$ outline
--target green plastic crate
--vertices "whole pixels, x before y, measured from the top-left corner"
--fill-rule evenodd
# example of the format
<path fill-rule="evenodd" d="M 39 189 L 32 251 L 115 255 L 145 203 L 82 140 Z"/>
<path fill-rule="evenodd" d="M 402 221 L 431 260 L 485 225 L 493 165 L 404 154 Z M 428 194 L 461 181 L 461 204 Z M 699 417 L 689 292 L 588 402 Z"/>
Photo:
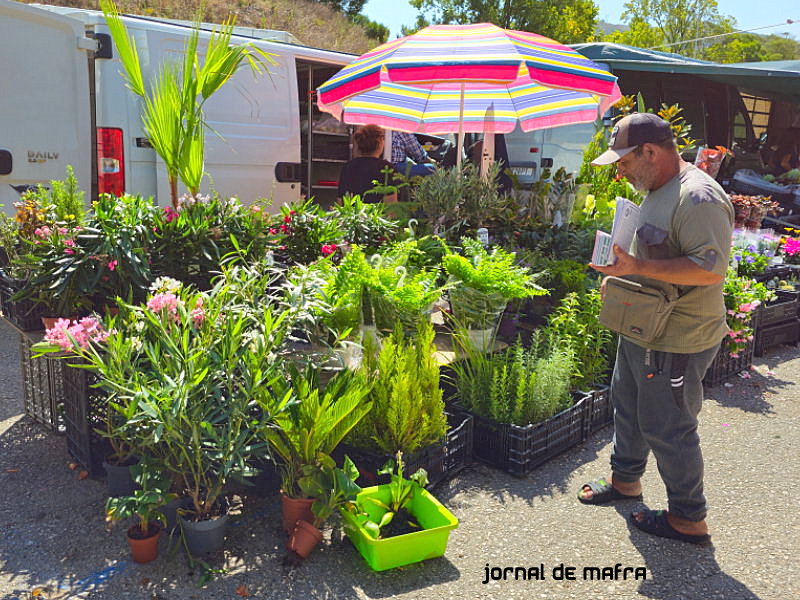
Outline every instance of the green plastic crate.
<path fill-rule="evenodd" d="M 408 510 L 424 529 L 411 533 L 378 540 L 373 539 L 359 523 L 356 516 L 344 509 L 341 509 L 344 531 L 372 569 L 376 571 L 381 571 L 418 562 L 444 555 L 450 531 L 458 526 L 458 521 L 453 514 L 425 489 L 417 489 L 413 496 Z M 364 501 L 369 497 L 373 497 L 385 503 L 389 502 L 389 484 L 362 489 L 357 498 L 357 503 L 375 522 L 379 521 L 384 511 L 373 503 Z"/>

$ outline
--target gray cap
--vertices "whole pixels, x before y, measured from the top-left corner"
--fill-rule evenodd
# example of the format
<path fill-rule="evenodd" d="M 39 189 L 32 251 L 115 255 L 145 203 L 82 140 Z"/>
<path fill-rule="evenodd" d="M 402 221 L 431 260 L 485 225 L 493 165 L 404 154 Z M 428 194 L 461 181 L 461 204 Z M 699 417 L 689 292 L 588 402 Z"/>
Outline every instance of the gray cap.
<path fill-rule="evenodd" d="M 609 149 L 591 162 L 595 166 L 612 164 L 644 143 L 655 143 L 665 141 L 674 137 L 672 129 L 668 122 L 653 113 L 633 113 L 619 120 L 612 130 L 609 142 Z"/>

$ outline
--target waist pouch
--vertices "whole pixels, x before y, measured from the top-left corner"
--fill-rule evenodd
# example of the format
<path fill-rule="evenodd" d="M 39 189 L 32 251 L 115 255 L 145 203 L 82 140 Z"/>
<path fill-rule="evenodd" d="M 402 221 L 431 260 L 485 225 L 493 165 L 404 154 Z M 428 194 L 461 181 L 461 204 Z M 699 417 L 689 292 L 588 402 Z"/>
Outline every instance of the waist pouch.
<path fill-rule="evenodd" d="M 605 290 L 599 320 L 603 326 L 635 341 L 650 343 L 660 336 L 677 301 L 677 295 L 673 298 L 660 289 L 643 285 L 630 280 L 611 276 L 606 279 Z"/>

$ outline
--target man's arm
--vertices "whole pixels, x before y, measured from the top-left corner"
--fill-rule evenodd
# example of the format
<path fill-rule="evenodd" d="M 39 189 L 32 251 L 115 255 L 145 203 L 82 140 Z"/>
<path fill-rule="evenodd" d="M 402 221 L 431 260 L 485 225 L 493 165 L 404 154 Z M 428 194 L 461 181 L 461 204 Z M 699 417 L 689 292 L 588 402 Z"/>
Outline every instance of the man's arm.
<path fill-rule="evenodd" d="M 590 264 L 592 268 L 606 275 L 616 276 L 637 275 L 677 285 L 702 286 L 717 284 L 724 280 L 724 276 L 701 268 L 686 256 L 660 260 L 654 259 L 638 259 L 623 250 L 616 243 L 612 249 L 617 259 L 615 264 L 604 267 Z"/>
<path fill-rule="evenodd" d="M 422 164 L 428 162 L 428 156 L 421 144 L 413 134 L 407 134 L 403 136 L 404 148 L 408 157 L 409 157 L 418 164 Z"/>

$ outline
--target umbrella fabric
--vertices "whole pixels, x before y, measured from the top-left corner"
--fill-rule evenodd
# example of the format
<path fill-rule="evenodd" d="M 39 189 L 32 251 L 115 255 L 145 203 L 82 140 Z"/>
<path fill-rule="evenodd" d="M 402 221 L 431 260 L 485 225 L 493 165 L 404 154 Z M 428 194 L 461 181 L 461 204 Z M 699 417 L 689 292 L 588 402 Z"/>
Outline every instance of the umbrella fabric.
<path fill-rule="evenodd" d="M 466 25 L 435 25 L 427 27 L 412 35 L 388 42 L 360 57 L 318 88 L 319 106 L 328 105 L 380 87 L 388 82 L 418 85 L 448 83 L 521 85 L 534 83 L 550 87 L 586 92 L 603 96 L 613 95 L 616 88 L 616 78 L 579 53 L 548 38 L 532 33 L 503 29 L 489 23 Z"/>
<path fill-rule="evenodd" d="M 592 122 L 620 97 L 618 87 L 611 96 L 599 96 L 577 91 L 555 89 L 533 83 L 501 85 L 478 83 L 465 85 L 463 121 L 459 123 L 461 95 L 461 84 L 449 83 L 430 85 L 423 88 L 387 82 L 375 90 L 359 94 L 352 98 L 330 105 L 320 104 L 320 108 L 332 114 L 341 121 L 355 125 L 376 124 L 388 129 L 433 134 L 451 133 L 456 131 L 508 133 L 514 130 L 517 120 L 523 131 L 555 127 L 563 125 Z"/>

